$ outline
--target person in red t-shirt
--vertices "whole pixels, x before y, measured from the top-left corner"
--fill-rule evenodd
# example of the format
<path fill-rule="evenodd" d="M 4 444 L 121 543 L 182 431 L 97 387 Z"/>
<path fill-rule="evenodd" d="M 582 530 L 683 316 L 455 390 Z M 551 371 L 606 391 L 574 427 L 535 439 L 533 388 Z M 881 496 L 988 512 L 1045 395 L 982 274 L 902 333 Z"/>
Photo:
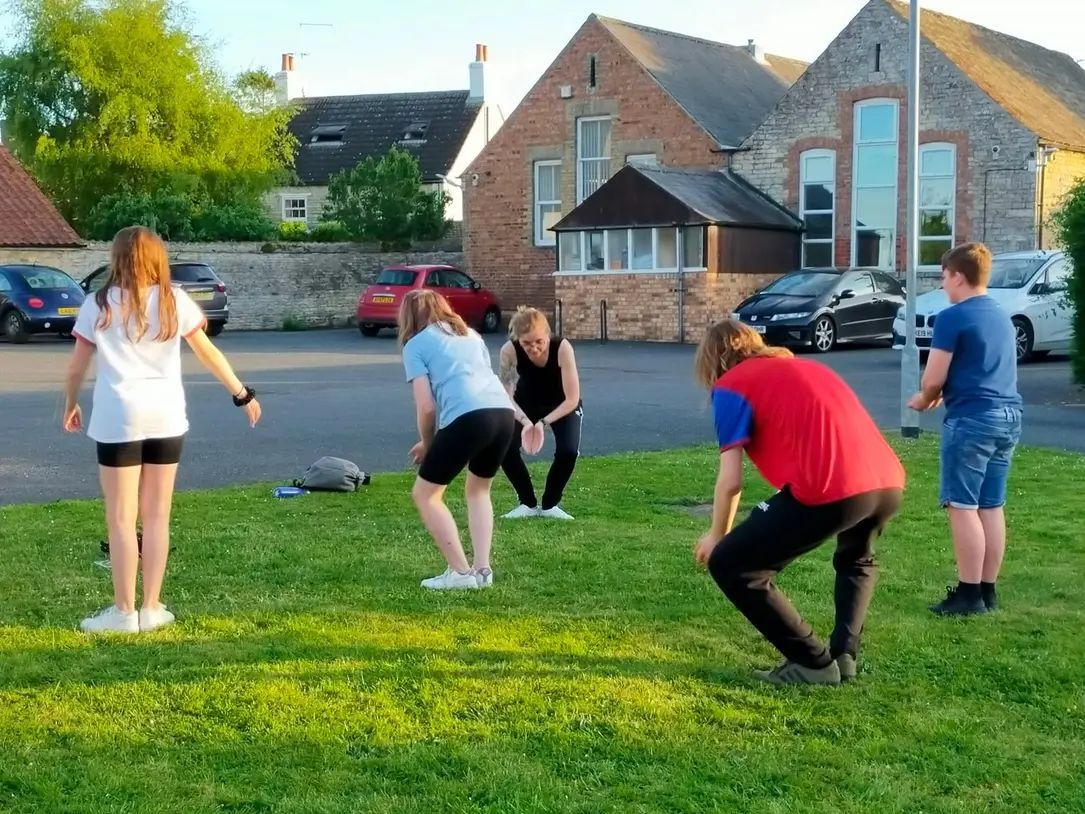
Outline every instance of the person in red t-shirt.
<path fill-rule="evenodd" d="M 720 466 L 715 488 L 711 528 L 695 546 L 695 559 L 707 568 L 725 595 L 785 657 L 774 670 L 756 672 L 758 677 L 773 684 L 839 684 L 856 676 L 860 636 L 877 577 L 873 546 L 901 505 L 905 478 L 903 466 L 853 392 L 835 372 L 818 362 L 796 359 L 785 349 L 766 346 L 758 333 L 736 321 L 727 319 L 709 328 L 696 354 L 696 377 L 711 393 L 720 451 Z M 838 543 L 834 558 L 836 623 L 827 649 L 772 581 L 779 571 L 835 534 Z M 742 488 L 742 449 L 778 494 L 756 506 L 747 519 L 732 529 Z"/>

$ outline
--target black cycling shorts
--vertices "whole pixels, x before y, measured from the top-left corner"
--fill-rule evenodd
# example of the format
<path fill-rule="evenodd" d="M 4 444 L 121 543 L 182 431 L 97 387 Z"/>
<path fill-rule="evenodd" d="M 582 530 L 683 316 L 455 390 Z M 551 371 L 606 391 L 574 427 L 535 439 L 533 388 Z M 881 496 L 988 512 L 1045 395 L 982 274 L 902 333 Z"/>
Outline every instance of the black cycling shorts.
<path fill-rule="evenodd" d="M 419 477 L 431 483 L 447 486 L 465 467 L 477 477 L 489 479 L 495 476 L 512 442 L 517 424 L 512 410 L 507 408 L 489 408 L 468 412 L 438 431 L 419 468 Z"/>
<path fill-rule="evenodd" d="M 148 439 L 138 441 L 115 443 L 97 443 L 97 455 L 99 465 L 107 467 L 128 467 L 146 464 L 157 465 L 167 465 L 179 463 L 181 455 L 184 436 Z"/>

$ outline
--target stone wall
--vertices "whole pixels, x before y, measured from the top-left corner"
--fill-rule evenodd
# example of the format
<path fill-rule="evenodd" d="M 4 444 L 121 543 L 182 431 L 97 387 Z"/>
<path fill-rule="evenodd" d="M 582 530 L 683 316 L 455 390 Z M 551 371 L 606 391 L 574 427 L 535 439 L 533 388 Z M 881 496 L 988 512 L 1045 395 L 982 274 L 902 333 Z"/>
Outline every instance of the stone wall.
<path fill-rule="evenodd" d="M 168 244 L 172 261 L 197 261 L 210 263 L 226 285 L 230 300 L 230 320 L 226 329 L 280 329 L 287 319 L 312 327 L 352 326 L 359 294 L 384 266 L 402 263 L 422 264 L 444 263 L 462 267 L 464 257 L 455 241 L 420 247 L 413 251 L 383 253 L 359 244 L 297 244 L 275 243 Z M 36 263 L 60 268 L 79 280 L 108 261 L 109 243 L 91 243 L 81 249 L 0 249 L 0 263 Z"/>
<path fill-rule="evenodd" d="M 836 150 L 835 219 L 835 263 L 845 266 L 851 262 L 853 118 L 854 104 L 865 99 L 890 98 L 899 100 L 899 161 L 896 256 L 899 270 L 905 268 L 908 23 L 883 3 L 869 3 L 851 21 L 793 87 L 732 160 L 732 166 L 755 185 L 797 213 L 799 201 L 799 155 L 805 150 L 819 148 Z M 999 106 L 929 42 L 923 41 L 921 49 L 920 143 L 945 142 L 955 144 L 957 181 L 954 241 L 985 240 L 995 252 L 1033 248 L 1036 242 L 1036 175 L 1026 170 L 1029 155 L 1036 149 L 1036 137 Z"/>

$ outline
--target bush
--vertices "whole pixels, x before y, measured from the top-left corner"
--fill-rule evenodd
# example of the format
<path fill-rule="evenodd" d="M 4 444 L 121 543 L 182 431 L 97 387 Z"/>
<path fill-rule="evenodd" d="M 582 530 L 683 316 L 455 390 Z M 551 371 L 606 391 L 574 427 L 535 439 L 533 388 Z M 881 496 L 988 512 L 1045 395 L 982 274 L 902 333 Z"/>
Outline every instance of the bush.
<path fill-rule="evenodd" d="M 303 241 L 309 239 L 310 234 L 305 222 L 295 221 L 285 221 L 278 224 L 278 238 L 285 241 Z"/>
<path fill-rule="evenodd" d="M 1073 268 L 1068 293 L 1074 311 L 1073 327 L 1072 371 L 1075 382 L 1085 386 L 1085 177 L 1078 180 L 1065 197 L 1061 207 L 1052 218 L 1058 240 L 1072 260 Z"/>
<path fill-rule="evenodd" d="M 309 233 L 309 239 L 316 242 L 342 242 L 350 240 L 350 234 L 345 225 L 338 221 L 329 220 L 319 222 Z"/>
<path fill-rule="evenodd" d="M 282 330 L 285 332 L 292 332 L 303 331 L 307 329 L 307 325 L 301 318 L 294 315 L 288 315 L 283 319 L 282 326 Z"/>
<path fill-rule="evenodd" d="M 200 190 L 164 188 L 149 194 L 121 192 L 103 197 L 91 212 L 87 230 L 92 238 L 110 240 L 120 229 L 133 225 L 146 225 L 168 241 L 189 241 L 264 240 L 274 236 L 275 228 L 258 203 L 250 201 L 212 202 Z"/>
<path fill-rule="evenodd" d="M 166 240 L 192 240 L 195 236 L 192 201 L 185 195 L 168 190 L 159 190 L 149 194 L 135 194 L 128 192 L 119 192 L 105 196 L 93 207 L 88 218 L 88 232 L 90 237 L 102 240 L 111 240 L 118 231 L 131 225 L 143 225 L 155 231 Z"/>
<path fill-rule="evenodd" d="M 194 218 L 194 223 L 197 239 L 205 241 L 256 241 L 272 238 L 275 233 L 275 226 L 258 204 L 247 202 L 233 202 L 226 204 L 206 204 L 200 208 Z"/>

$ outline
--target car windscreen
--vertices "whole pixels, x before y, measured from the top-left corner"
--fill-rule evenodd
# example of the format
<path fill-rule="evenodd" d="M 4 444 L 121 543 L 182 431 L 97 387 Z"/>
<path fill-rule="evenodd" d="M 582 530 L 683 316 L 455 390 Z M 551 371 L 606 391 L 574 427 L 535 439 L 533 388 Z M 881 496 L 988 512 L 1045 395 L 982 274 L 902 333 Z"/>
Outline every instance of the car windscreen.
<path fill-rule="evenodd" d="M 1025 285 L 1033 276 L 1043 263 L 1042 259 L 1027 258 L 1023 259 L 1003 258 L 996 258 L 992 261 L 990 281 L 987 288 L 1004 289 L 1020 288 Z"/>
<path fill-rule="evenodd" d="M 171 280 L 180 283 L 211 283 L 218 282 L 218 279 L 214 272 L 209 266 L 197 264 L 175 264 L 170 267 Z"/>
<path fill-rule="evenodd" d="M 13 274 L 21 278 L 29 289 L 36 290 L 50 289 L 55 290 L 65 290 L 74 286 L 73 280 L 67 275 L 59 270 L 48 267 L 18 268 Z"/>
<path fill-rule="evenodd" d="M 413 284 L 417 273 L 413 270 L 405 269 L 383 269 L 379 274 L 376 280 L 376 284 L 395 286 L 409 286 Z"/>
<path fill-rule="evenodd" d="M 817 296 L 826 292 L 837 282 L 841 279 L 839 274 L 822 273 L 814 272 L 785 275 L 772 283 L 762 290 L 762 293 L 767 293 L 796 296 Z"/>

